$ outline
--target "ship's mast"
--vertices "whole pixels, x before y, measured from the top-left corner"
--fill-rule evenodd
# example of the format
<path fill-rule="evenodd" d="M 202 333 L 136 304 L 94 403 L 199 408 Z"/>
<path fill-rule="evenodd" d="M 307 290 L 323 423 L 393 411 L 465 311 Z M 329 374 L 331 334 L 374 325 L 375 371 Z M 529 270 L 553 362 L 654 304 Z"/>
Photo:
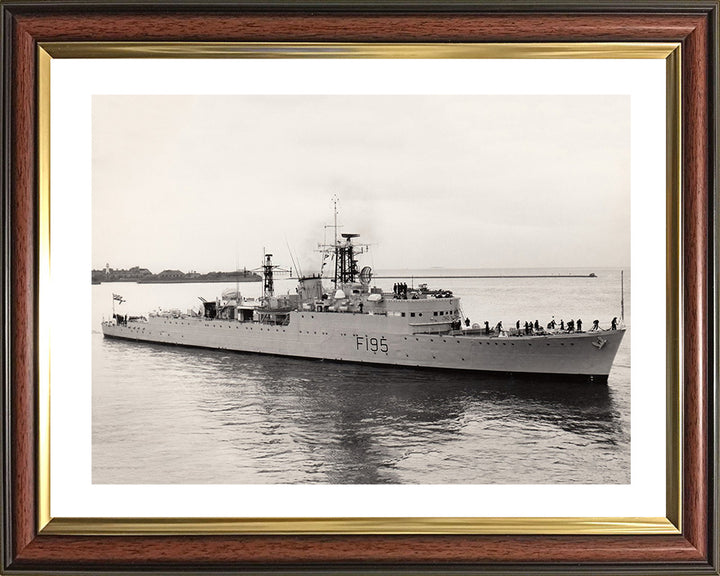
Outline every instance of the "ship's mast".
<path fill-rule="evenodd" d="M 322 244 L 318 245 L 319 251 L 323 253 L 324 257 L 330 254 L 334 255 L 335 263 L 333 282 L 335 289 L 340 288 L 343 284 L 357 282 L 358 273 L 358 264 L 356 256 L 365 252 L 368 246 L 364 244 L 353 244 L 351 240 L 359 235 L 357 234 L 340 234 L 344 240 L 338 239 L 338 230 L 341 226 L 338 225 L 338 199 L 336 195 L 333 198 L 334 219 L 332 226 L 334 230 L 334 241 L 332 245 Z"/>
<path fill-rule="evenodd" d="M 274 266 L 272 262 L 272 254 L 268 253 L 264 254 L 263 273 L 263 298 L 266 299 L 274 296 L 274 287 L 273 272 Z"/>
<path fill-rule="evenodd" d="M 357 264 L 357 260 L 355 257 L 355 247 L 352 243 L 352 239 L 358 237 L 358 234 L 341 234 L 345 241 L 344 243 L 338 243 L 336 249 L 336 259 L 340 264 L 340 272 L 339 277 L 336 276 L 335 282 L 342 284 L 351 283 L 355 282 L 358 273 Z M 363 246 L 360 246 L 360 254 L 363 250 Z"/>
<path fill-rule="evenodd" d="M 337 229 L 338 231 L 337 220 L 337 216 L 338 212 L 337 207 L 338 198 L 337 195 L 333 195 L 334 217 L 334 242 L 337 247 L 338 241 L 338 236 Z"/>
<path fill-rule="evenodd" d="M 334 280 L 333 280 L 335 289 L 339 288 L 338 287 L 338 279 L 340 276 L 340 272 L 341 264 L 338 257 L 339 241 L 338 243 L 337 208 L 338 199 L 337 195 L 333 195 L 334 219 L 334 245 L 335 267 Z"/>

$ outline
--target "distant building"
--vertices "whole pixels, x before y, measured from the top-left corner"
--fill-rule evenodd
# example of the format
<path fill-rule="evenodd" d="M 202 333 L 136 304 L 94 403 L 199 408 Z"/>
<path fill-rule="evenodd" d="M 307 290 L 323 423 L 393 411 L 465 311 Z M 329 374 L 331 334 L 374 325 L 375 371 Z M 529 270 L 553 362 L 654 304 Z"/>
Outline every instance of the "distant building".
<path fill-rule="evenodd" d="M 169 269 L 168 270 L 164 270 L 157 275 L 160 278 L 181 278 L 185 275 L 182 271 Z"/>
<path fill-rule="evenodd" d="M 129 278 L 141 278 L 153 275 L 147 268 L 141 268 L 137 266 L 133 266 L 123 275 Z"/>

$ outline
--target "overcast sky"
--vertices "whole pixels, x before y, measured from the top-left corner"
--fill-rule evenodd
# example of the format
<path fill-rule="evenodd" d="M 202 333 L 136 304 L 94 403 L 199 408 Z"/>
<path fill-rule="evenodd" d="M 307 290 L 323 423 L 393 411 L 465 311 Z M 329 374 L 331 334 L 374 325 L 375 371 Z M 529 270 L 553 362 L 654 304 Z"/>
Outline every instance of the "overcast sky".
<path fill-rule="evenodd" d="M 372 257 L 361 262 L 379 268 L 628 267 L 630 263 L 630 97 L 624 96 L 97 96 L 93 97 L 93 268 L 142 266 L 156 272 L 169 268 L 202 272 L 259 266 L 264 248 L 275 254 L 276 263 L 289 265 L 288 244 L 297 255 L 304 273 L 319 270 L 320 256 L 313 251 L 332 221 L 332 196 L 338 195 L 342 231 L 359 233 L 371 245 Z"/>

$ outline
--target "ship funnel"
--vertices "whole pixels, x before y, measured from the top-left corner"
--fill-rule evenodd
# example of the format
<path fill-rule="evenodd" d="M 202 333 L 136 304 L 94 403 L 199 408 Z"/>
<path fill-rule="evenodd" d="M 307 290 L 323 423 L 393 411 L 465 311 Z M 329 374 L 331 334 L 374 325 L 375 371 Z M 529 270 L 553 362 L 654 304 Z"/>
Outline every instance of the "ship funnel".
<path fill-rule="evenodd" d="M 299 286 L 298 290 L 301 300 L 304 301 L 316 299 L 321 299 L 323 295 L 322 278 L 318 276 L 313 276 L 299 279 Z"/>

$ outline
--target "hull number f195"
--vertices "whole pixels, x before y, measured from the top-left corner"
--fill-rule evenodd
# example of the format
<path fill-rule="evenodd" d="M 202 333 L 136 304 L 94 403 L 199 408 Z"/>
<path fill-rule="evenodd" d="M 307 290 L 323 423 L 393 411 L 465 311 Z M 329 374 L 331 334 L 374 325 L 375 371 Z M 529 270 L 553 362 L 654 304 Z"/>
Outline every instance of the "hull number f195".
<path fill-rule="evenodd" d="M 379 351 L 386 354 L 389 350 L 386 337 L 379 338 L 375 337 L 362 336 L 358 335 L 356 338 L 356 350 L 364 350 L 370 352 L 375 352 Z"/>

